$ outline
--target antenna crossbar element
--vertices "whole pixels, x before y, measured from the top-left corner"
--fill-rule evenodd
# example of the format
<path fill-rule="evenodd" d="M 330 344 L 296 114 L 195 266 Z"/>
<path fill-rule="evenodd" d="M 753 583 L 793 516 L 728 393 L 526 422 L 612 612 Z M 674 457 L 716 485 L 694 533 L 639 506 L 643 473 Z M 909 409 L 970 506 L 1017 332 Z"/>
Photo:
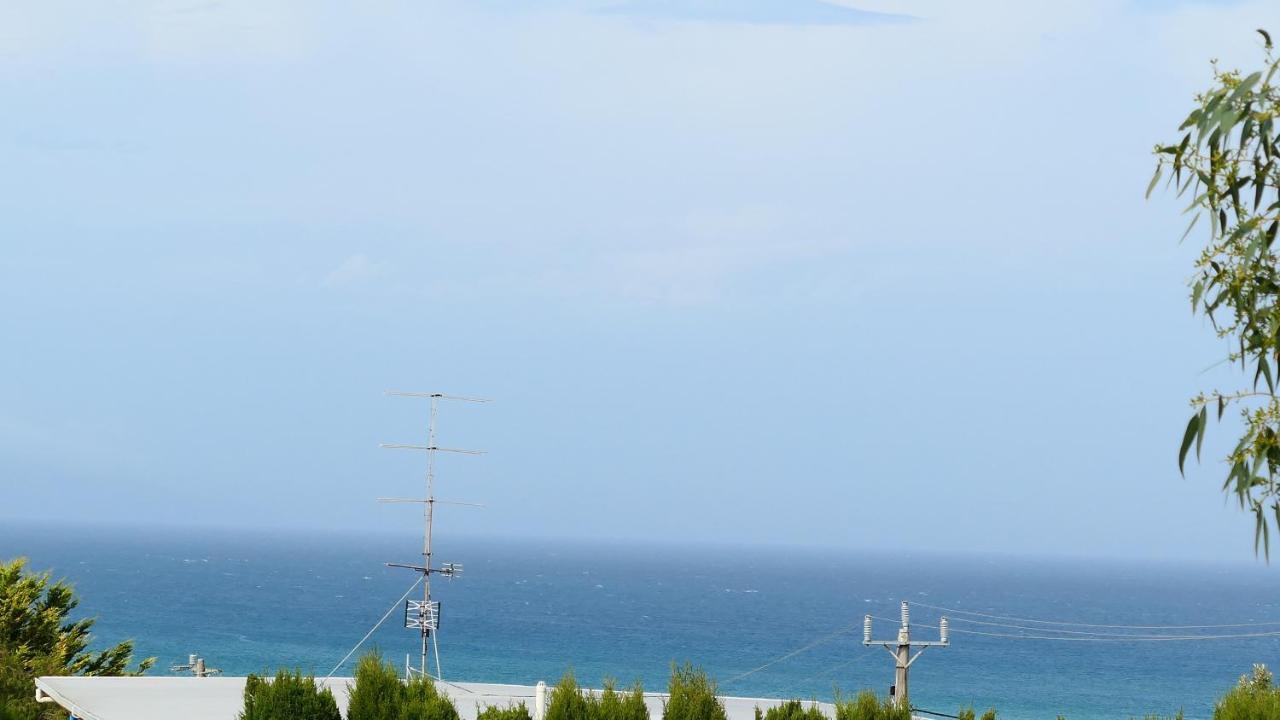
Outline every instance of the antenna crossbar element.
<path fill-rule="evenodd" d="M 403 449 L 434 452 L 432 451 L 448 452 L 472 455 L 481 455 L 486 453 L 480 450 L 472 450 L 453 448 L 440 447 L 432 445 L 428 446 L 407 444 L 402 444 L 380 443 L 378 447 L 386 449 Z"/>
<path fill-rule="evenodd" d="M 494 402 L 485 397 L 464 397 L 460 395 L 446 395 L 442 392 L 407 392 L 400 389 L 389 389 L 387 395 L 398 397 L 426 397 L 435 398 L 435 400 L 460 400 L 464 402 Z"/>
<path fill-rule="evenodd" d="M 430 574 L 431 569 L 425 566 L 401 563 L 388 562 L 384 564 L 388 567 L 392 567 L 410 569 L 420 572 Z"/>
<path fill-rule="evenodd" d="M 379 497 L 376 502 L 392 504 L 401 503 L 416 503 L 418 504 L 432 502 L 437 504 L 441 504 L 476 507 L 481 508 L 487 507 L 484 504 L 459 501 L 454 501 L 434 499 L 400 498 L 383 498 Z"/>
<path fill-rule="evenodd" d="M 452 578 L 461 574 L 464 566 L 460 563 L 445 563 L 439 568 L 403 563 L 388 562 L 384 564 L 388 567 L 410 569 L 427 575 L 436 574 Z"/>

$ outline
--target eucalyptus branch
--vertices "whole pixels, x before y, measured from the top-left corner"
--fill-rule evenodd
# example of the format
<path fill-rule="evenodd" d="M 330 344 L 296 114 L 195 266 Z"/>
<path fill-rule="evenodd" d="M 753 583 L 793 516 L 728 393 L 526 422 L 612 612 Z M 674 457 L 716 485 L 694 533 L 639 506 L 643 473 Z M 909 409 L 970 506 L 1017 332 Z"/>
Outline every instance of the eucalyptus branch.
<path fill-rule="evenodd" d="M 1249 392 L 1239 392 L 1226 394 L 1215 392 L 1204 395 L 1198 396 L 1190 401 L 1194 407 L 1199 407 L 1217 401 L 1229 403 L 1252 398 L 1264 397 L 1274 401 L 1280 401 L 1280 396 L 1274 393 L 1268 392 L 1253 391 Z"/>
<path fill-rule="evenodd" d="M 1280 528 L 1280 398 L 1277 394 L 1276 371 L 1280 369 L 1280 269 L 1274 245 L 1280 226 L 1280 89 L 1271 83 L 1280 68 L 1267 33 L 1262 33 L 1267 45 L 1264 67 L 1256 72 L 1221 71 L 1214 63 L 1214 85 L 1196 97 L 1196 105 L 1179 128 L 1180 138 L 1171 144 L 1155 146 L 1156 170 L 1148 186 L 1148 196 L 1168 170 L 1179 197 L 1191 189 L 1193 196 L 1185 211 L 1193 216 L 1182 237 L 1189 237 L 1202 217 L 1207 215 L 1207 239 L 1190 282 L 1192 311 L 1205 314 L 1217 335 L 1232 342 L 1225 361 L 1253 371 L 1252 387 L 1201 394 L 1191 400 L 1192 415 L 1183 434 L 1178 456 L 1180 473 L 1193 446 L 1199 459 L 1211 408 L 1216 406 L 1216 420 L 1222 423 L 1227 406 L 1239 405 L 1240 439 L 1224 460 L 1229 468 L 1223 488 L 1255 515 L 1255 550 L 1269 555 L 1270 532 L 1269 509 Z"/>

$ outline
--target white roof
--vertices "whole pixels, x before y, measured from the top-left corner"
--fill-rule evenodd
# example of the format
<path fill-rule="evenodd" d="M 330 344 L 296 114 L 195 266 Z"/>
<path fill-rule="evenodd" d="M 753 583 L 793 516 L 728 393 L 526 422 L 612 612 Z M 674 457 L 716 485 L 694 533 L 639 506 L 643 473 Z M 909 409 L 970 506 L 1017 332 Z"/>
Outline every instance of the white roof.
<path fill-rule="evenodd" d="M 36 679 L 37 689 L 80 720 L 172 720 L 175 716 L 187 720 L 235 720 L 243 707 L 244 677 L 77 677 L 45 676 Z M 437 687 L 454 700 L 462 720 L 474 720 L 479 709 L 490 705 L 503 706 L 524 702 L 533 715 L 535 686 L 441 682 Z M 753 720 L 755 707 L 766 709 L 783 702 L 775 699 L 722 697 L 729 720 Z M 332 690 L 340 710 L 345 715 L 350 678 L 333 678 L 322 682 Z M 662 718 L 664 694 L 646 692 L 645 699 L 654 720 Z M 830 717 L 834 717 L 834 707 L 820 702 L 821 709 Z"/>

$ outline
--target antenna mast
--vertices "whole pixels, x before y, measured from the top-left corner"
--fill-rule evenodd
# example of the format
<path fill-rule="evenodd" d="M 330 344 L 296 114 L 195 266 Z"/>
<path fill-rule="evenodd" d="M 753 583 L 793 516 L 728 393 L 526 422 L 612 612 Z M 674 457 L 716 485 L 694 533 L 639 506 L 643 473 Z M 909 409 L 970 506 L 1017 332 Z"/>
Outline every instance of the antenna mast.
<path fill-rule="evenodd" d="M 425 480 L 425 497 L 421 499 L 379 498 L 380 502 L 402 503 L 406 502 L 421 503 L 424 507 L 424 524 L 422 554 L 422 564 L 386 563 L 387 567 L 397 567 L 410 569 L 423 575 L 423 600 L 406 599 L 405 614 L 405 628 L 418 630 L 420 635 L 420 665 L 416 672 L 428 676 L 428 646 L 430 641 L 435 652 L 435 676 L 439 679 L 442 675 L 435 632 L 439 629 L 440 603 L 431 599 L 431 575 L 437 574 L 451 579 L 461 574 L 463 567 L 460 563 L 445 563 L 437 568 L 432 565 L 432 546 L 434 507 L 439 501 L 434 496 L 436 452 L 447 452 L 471 455 L 484 454 L 480 451 L 439 447 L 436 440 L 438 407 L 440 399 L 480 403 L 489 402 L 484 399 L 448 395 L 441 393 L 428 393 L 388 391 L 387 395 L 429 399 L 430 404 L 427 445 L 395 444 L 379 444 L 383 448 L 422 451 L 427 454 L 427 466 Z M 413 673 L 413 668 L 407 666 L 407 674 Z"/>

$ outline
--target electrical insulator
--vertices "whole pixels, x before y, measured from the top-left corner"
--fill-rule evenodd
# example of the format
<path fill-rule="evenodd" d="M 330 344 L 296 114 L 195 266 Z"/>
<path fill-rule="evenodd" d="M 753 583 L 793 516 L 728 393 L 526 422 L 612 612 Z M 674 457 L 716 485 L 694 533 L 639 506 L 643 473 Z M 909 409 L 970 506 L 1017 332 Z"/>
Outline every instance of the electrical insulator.
<path fill-rule="evenodd" d="M 907 601 L 902 601 L 901 605 L 901 609 L 902 627 L 909 627 L 909 607 Z"/>
<path fill-rule="evenodd" d="M 871 644 L 872 628 L 872 618 L 870 614 L 864 615 L 864 628 L 863 626 L 864 634 L 864 644 Z"/>
<path fill-rule="evenodd" d="M 940 635 L 940 639 L 943 644 L 947 644 L 949 641 L 949 623 L 947 617 L 942 617 L 939 624 Z"/>

